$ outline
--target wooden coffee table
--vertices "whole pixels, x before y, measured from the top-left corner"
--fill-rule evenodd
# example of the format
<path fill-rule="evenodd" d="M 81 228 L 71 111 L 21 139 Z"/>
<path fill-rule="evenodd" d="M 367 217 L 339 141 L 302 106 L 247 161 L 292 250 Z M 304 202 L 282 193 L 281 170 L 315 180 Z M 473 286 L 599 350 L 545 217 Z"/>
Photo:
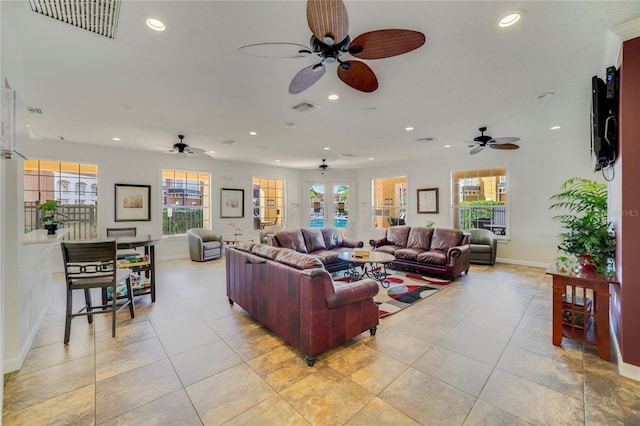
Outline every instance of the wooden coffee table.
<path fill-rule="evenodd" d="M 387 270 L 387 265 L 395 260 L 395 256 L 386 253 L 371 251 L 367 257 L 355 257 L 355 251 L 346 251 L 339 254 L 339 258 L 349 262 L 349 267 L 344 273 L 344 277 L 348 278 L 352 281 L 359 280 L 367 277 L 378 281 L 383 288 L 388 288 L 389 282 L 386 280 L 388 275 Z M 361 267 L 361 272 L 358 272 L 357 267 Z"/>

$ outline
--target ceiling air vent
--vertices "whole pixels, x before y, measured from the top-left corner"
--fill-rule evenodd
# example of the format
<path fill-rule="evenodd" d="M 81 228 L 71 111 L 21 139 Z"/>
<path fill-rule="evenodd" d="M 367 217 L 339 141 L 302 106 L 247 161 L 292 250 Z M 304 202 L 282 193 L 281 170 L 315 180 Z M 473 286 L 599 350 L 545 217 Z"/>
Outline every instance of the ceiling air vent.
<path fill-rule="evenodd" d="M 34 107 L 27 107 L 28 110 L 30 114 L 37 115 L 42 115 L 42 111 L 40 108 Z"/>
<path fill-rule="evenodd" d="M 121 0 L 29 0 L 32 11 L 71 25 L 97 34 L 114 40 L 117 27 L 119 13 Z"/>
<path fill-rule="evenodd" d="M 303 101 L 291 107 L 291 108 L 299 112 L 306 112 L 315 109 L 320 107 L 318 106 L 306 101 Z"/>

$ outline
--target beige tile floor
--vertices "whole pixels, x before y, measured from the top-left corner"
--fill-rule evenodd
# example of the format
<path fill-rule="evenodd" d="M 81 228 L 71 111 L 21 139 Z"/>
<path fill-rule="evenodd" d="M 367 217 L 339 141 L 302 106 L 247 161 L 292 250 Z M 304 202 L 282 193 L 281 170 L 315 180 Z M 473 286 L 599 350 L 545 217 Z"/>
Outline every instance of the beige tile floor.
<path fill-rule="evenodd" d="M 126 310 L 121 311 L 116 338 L 111 337 L 108 315 L 98 316 L 92 327 L 81 317 L 73 321 L 70 345 L 62 345 L 64 326 L 64 289 L 61 277 L 56 277 L 55 300 L 21 370 L 5 375 L 3 425 L 60 425 L 275 425 L 298 424 L 329 425 L 513 425 L 536 424 L 571 425 L 640 425 L 640 383 L 618 376 L 615 364 L 600 360 L 594 348 L 565 340 L 561 348 L 551 345 L 551 283 L 542 269 L 500 264 L 493 267 L 472 266 L 470 274 L 429 298 L 404 311 L 381 320 L 376 337 L 366 332 L 352 341 L 319 356 L 314 368 L 308 368 L 302 356 L 226 300 L 224 259 L 203 263 L 179 260 L 159 262 L 157 302 L 151 304 L 148 295 L 137 298 L 135 319 L 130 319 Z"/>

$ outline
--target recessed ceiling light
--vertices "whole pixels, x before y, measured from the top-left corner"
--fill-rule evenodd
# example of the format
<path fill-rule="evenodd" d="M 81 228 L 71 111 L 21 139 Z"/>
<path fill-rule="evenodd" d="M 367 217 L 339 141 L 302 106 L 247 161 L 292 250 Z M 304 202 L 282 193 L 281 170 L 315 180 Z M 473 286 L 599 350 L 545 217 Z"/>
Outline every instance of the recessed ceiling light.
<path fill-rule="evenodd" d="M 325 147 L 322 149 L 326 150 L 330 150 L 332 148 L 328 147 Z"/>
<path fill-rule="evenodd" d="M 331 100 L 335 100 L 339 99 L 339 95 L 335 94 L 332 94 L 328 96 L 328 99 Z"/>
<path fill-rule="evenodd" d="M 217 152 L 213 150 L 210 150 L 209 153 L 214 154 Z"/>
<path fill-rule="evenodd" d="M 551 127 L 550 126 L 550 130 L 557 130 L 561 128 L 561 126 L 560 125 L 556 125 Z"/>
<path fill-rule="evenodd" d="M 369 157 L 368 160 L 373 160 L 376 158 L 373 157 Z"/>
<path fill-rule="evenodd" d="M 414 129 L 414 127 L 410 126 L 409 126 L 404 129 L 407 131 L 413 131 Z"/>
<path fill-rule="evenodd" d="M 277 159 L 274 161 L 278 163 L 282 160 Z"/>
<path fill-rule="evenodd" d="M 449 144 L 444 145 L 445 148 L 449 148 L 452 146 Z"/>
<path fill-rule="evenodd" d="M 249 135 L 254 136 L 258 135 L 256 134 L 258 133 L 254 131 L 250 131 L 249 134 Z"/>
<path fill-rule="evenodd" d="M 537 99 L 542 99 L 553 96 L 556 93 L 552 92 L 546 92 L 537 96 Z"/>
<path fill-rule="evenodd" d="M 30 127 L 30 125 L 28 124 L 24 125 L 27 127 Z"/>
<path fill-rule="evenodd" d="M 163 22 L 155 18 L 148 18 L 146 21 L 147 26 L 152 29 L 156 31 L 160 31 L 160 32 L 165 30 L 165 26 Z"/>
<path fill-rule="evenodd" d="M 502 18 L 499 22 L 499 27 L 508 27 L 518 22 L 521 17 L 520 13 L 510 13 Z"/>
<path fill-rule="evenodd" d="M 112 140 L 117 141 L 121 141 L 121 138 L 117 137 L 113 137 Z"/>

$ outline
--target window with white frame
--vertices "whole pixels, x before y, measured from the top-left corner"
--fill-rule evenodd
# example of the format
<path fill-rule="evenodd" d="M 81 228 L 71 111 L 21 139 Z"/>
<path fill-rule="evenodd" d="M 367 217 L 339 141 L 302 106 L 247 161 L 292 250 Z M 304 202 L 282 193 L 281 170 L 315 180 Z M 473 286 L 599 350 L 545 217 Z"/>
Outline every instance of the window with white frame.
<path fill-rule="evenodd" d="M 454 228 L 466 229 L 475 228 L 487 229 L 499 236 L 507 237 L 509 233 L 508 222 L 508 206 L 507 202 L 508 184 L 507 171 L 506 167 L 478 169 L 459 171 L 453 171 L 451 176 L 452 194 L 452 215 Z"/>
<path fill-rule="evenodd" d="M 285 225 L 285 211 L 284 207 L 285 199 L 285 179 L 262 177 L 253 177 L 252 182 L 252 194 L 253 228 L 255 230 L 275 225 Z"/>
<path fill-rule="evenodd" d="M 25 160 L 23 166 L 24 192 L 25 232 L 29 232 L 43 227 L 40 214 L 39 206 L 48 200 L 55 200 L 59 201 L 57 220 L 62 223 L 62 227 L 68 230 L 63 239 L 70 240 L 97 238 L 97 186 L 98 174 L 97 165 L 69 162 L 38 160 Z M 96 188 L 96 193 L 86 193 L 86 184 Z"/>
<path fill-rule="evenodd" d="M 372 208 L 372 223 L 374 228 L 387 228 L 390 226 L 406 224 L 407 198 L 407 188 L 406 175 L 397 177 L 373 179 L 372 185 L 373 189 L 372 193 L 373 197 Z"/>
<path fill-rule="evenodd" d="M 195 228 L 210 229 L 210 182 L 211 178 L 209 173 L 203 173 L 192 171 L 162 170 L 162 223 L 163 235 L 170 235 L 185 234 L 188 229 Z"/>

